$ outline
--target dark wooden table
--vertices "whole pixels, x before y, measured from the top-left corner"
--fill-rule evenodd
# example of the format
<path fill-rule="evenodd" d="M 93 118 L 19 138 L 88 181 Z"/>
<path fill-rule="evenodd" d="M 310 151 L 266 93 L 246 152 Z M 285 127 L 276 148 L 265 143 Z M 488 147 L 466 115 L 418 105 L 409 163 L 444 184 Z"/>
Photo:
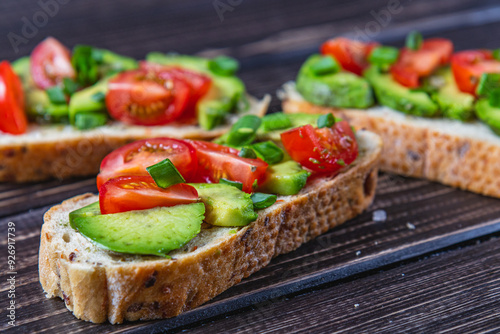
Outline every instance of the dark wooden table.
<path fill-rule="evenodd" d="M 274 259 L 270 265 L 201 307 L 172 319 L 116 325 L 95 325 L 77 320 L 66 309 L 62 300 L 46 300 L 38 282 L 37 261 L 40 229 L 43 214 L 49 206 L 71 196 L 88 191 L 96 191 L 93 178 L 22 185 L 0 184 L 0 217 L 2 273 L 0 294 L 1 330 L 23 333 L 47 332 L 52 333 L 87 332 L 91 333 L 184 331 L 193 332 L 274 332 L 431 333 L 438 332 L 457 333 L 500 332 L 500 201 L 421 180 L 381 174 L 375 202 L 366 213 L 288 254 Z M 416 28 L 428 36 L 441 36 L 453 39 L 456 49 L 500 47 L 500 6 L 497 1 L 460 0 L 454 1 L 416 0 L 340 0 L 279 1 L 251 0 L 131 1 L 3 0 L 0 5 L 0 59 L 13 59 L 28 54 L 39 41 L 51 34 L 69 46 L 79 43 L 87 43 L 139 58 L 152 50 L 211 55 L 223 53 L 240 58 L 242 66 L 241 74 L 251 93 L 258 96 L 274 92 L 285 81 L 293 79 L 302 61 L 330 36 L 341 34 L 361 37 L 365 34 L 383 43 L 401 46 L 407 32 Z M 16 228 L 16 327 L 8 326 L 7 226 L 12 221 Z M 375 222 L 372 213 L 383 209 L 387 214 L 387 221 Z M 279 101 L 274 97 L 270 110 L 280 110 Z"/>

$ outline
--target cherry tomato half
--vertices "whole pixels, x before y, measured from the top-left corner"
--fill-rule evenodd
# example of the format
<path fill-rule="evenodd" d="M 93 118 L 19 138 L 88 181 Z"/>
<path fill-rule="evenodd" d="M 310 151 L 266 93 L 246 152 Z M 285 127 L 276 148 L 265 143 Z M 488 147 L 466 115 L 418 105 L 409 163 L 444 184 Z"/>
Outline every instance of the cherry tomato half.
<path fill-rule="evenodd" d="M 369 65 L 367 59 L 371 51 L 379 44 L 374 42 L 366 43 L 341 37 L 339 37 L 326 41 L 321 47 L 321 53 L 325 55 L 332 55 L 340 64 L 342 68 L 358 75 L 362 75 L 363 70 Z"/>
<path fill-rule="evenodd" d="M 492 55 L 492 52 L 488 50 L 470 50 L 466 51 L 458 52 L 452 56 L 451 65 L 455 80 L 460 90 L 475 95 L 477 86 L 480 78 L 483 73 L 500 73 L 500 61 L 495 60 Z"/>
<path fill-rule="evenodd" d="M 6 61 L 2 61 L 0 64 L 0 131 L 12 134 L 21 134 L 26 132 L 27 124 L 27 119 L 24 110 L 24 95 L 21 82 L 17 75 L 13 72 L 11 65 Z"/>
<path fill-rule="evenodd" d="M 148 175 L 146 168 L 159 162 L 167 158 L 169 158 L 186 180 L 193 178 L 196 172 L 197 164 L 197 158 L 193 147 L 186 141 L 169 138 L 153 138 L 138 141 L 128 144 L 108 154 L 103 160 L 100 167 L 100 173 L 97 177 L 97 186 L 99 190 L 103 183 L 110 179 L 121 176 L 142 175 Z"/>
<path fill-rule="evenodd" d="M 358 155 L 358 146 L 353 131 L 346 121 L 336 122 L 332 128 L 315 128 L 311 125 L 307 125 L 287 131 L 281 134 L 281 139 L 286 150 L 291 157 L 305 167 L 313 171 L 322 173 L 326 172 L 331 173 L 336 172 L 343 167 L 352 163 Z"/>
<path fill-rule="evenodd" d="M 170 123 L 180 117 L 188 105 L 190 96 L 190 86 L 170 73 L 166 72 L 159 72 L 148 70 L 139 69 L 137 70 L 125 71 L 109 81 L 106 97 L 106 106 L 111 116 L 115 119 L 129 124 L 144 125 L 162 125 Z"/>
<path fill-rule="evenodd" d="M 34 48 L 30 58 L 30 67 L 32 78 L 37 86 L 42 89 L 46 89 L 61 83 L 63 78 L 70 78 L 74 79 L 76 75 L 75 71 L 71 63 L 70 51 L 56 39 L 51 37 L 48 37 Z"/>
<path fill-rule="evenodd" d="M 143 210 L 158 207 L 165 207 L 198 202 L 198 194 L 195 188 L 186 184 L 177 184 L 167 188 L 159 188 L 150 176 L 124 176 L 112 179 L 104 183 L 99 190 L 99 202 L 102 215 L 129 211 L 134 210 Z"/>
<path fill-rule="evenodd" d="M 407 48 L 403 48 L 396 63 L 391 68 L 391 73 L 394 79 L 402 85 L 407 87 L 414 88 L 418 87 L 420 84 L 419 79 L 429 75 L 433 72 L 440 66 L 445 65 L 449 63 L 453 49 L 453 45 L 450 40 L 439 38 L 432 38 L 424 41 L 420 49 L 415 51 Z"/>
<path fill-rule="evenodd" d="M 242 190 L 249 193 L 253 191 L 255 182 L 259 183 L 263 180 L 268 164 L 260 159 L 255 159 L 243 158 L 238 156 L 239 151 L 235 149 L 213 143 L 200 141 L 190 141 L 196 151 L 199 166 L 198 171 L 198 179 L 195 181 L 208 182 L 217 182 L 222 178 L 234 181 L 241 182 L 243 186 Z"/>

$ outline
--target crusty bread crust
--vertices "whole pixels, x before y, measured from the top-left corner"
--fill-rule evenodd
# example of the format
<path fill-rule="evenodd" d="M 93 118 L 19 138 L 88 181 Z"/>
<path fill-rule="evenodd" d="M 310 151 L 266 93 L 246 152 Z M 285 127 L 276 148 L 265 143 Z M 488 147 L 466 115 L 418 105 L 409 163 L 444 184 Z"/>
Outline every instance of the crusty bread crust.
<path fill-rule="evenodd" d="M 173 137 L 183 139 L 197 139 L 210 140 L 223 134 L 228 130 L 230 125 L 221 126 L 209 131 L 203 130 L 197 126 L 191 125 L 146 127 L 142 126 L 128 126 L 117 123 L 110 126 L 106 126 L 87 131 L 79 131 L 67 126 L 41 126 L 31 125 L 27 134 L 16 136 L 0 134 L 0 182 L 29 182 L 40 181 L 52 178 L 65 179 L 71 177 L 93 175 L 98 173 L 100 164 L 103 158 L 113 150 L 126 144 L 141 139 L 155 137 Z M 266 96 L 260 101 L 249 97 L 251 104 L 251 112 L 261 116 L 265 114 L 270 100 L 270 96 Z"/>
<path fill-rule="evenodd" d="M 279 201 L 271 207 L 259 212 L 259 219 L 234 233 L 225 233 L 223 238 L 188 251 L 180 256 L 172 255 L 172 259 L 148 258 L 137 261 L 117 261 L 107 264 L 80 259 L 73 252 L 77 251 L 60 240 L 55 240 L 63 225 L 67 224 L 67 213 L 98 199 L 95 195 L 87 194 L 70 199 L 50 209 L 45 215 L 41 235 L 39 258 L 40 281 L 48 297 L 62 297 L 67 307 L 78 318 L 97 323 L 108 320 L 112 323 L 172 317 L 204 303 L 268 264 L 273 257 L 294 250 L 304 243 L 359 214 L 371 204 L 375 193 L 378 161 L 381 150 L 381 139 L 370 132 L 360 131 L 358 135 L 360 146 L 360 155 L 354 164 L 335 177 L 324 177 L 311 180 L 298 195 L 279 197 Z M 86 250 L 79 250 L 90 254 L 97 246 L 70 229 L 85 241 Z M 69 239 L 78 236 L 62 236 Z"/>
<path fill-rule="evenodd" d="M 468 124 L 457 121 L 424 119 L 417 117 L 406 116 L 396 111 L 371 109 L 365 110 L 331 108 L 314 105 L 304 100 L 294 93 L 288 94 L 291 87 L 287 87 L 288 91 L 282 92 L 282 108 L 285 113 L 326 113 L 330 112 L 337 116 L 347 120 L 357 129 L 366 129 L 374 132 L 381 136 L 384 144 L 380 165 L 381 170 L 412 177 L 424 178 L 458 188 L 489 196 L 500 197 L 500 138 L 492 133 L 487 127 L 481 124 Z"/>

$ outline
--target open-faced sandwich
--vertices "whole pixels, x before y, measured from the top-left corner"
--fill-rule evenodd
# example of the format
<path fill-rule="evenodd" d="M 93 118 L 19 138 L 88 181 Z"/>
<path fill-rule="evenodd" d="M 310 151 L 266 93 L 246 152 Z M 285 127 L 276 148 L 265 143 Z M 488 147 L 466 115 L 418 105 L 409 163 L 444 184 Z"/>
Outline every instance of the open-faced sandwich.
<path fill-rule="evenodd" d="M 486 195 L 500 197 L 500 82 L 500 50 L 467 50 L 453 53 L 453 45 L 450 40 L 439 38 L 423 39 L 419 33 L 413 32 L 408 35 L 405 48 L 400 49 L 341 38 L 330 40 L 322 45 L 321 54 L 313 55 L 303 64 L 295 83 L 286 83 L 281 92 L 284 112 L 332 113 L 349 121 L 357 128 L 366 128 L 380 135 L 384 143 L 380 169 L 408 176 L 425 178 Z"/>
<path fill-rule="evenodd" d="M 247 94 L 243 83 L 235 74 L 239 66 L 237 60 L 224 56 L 212 59 L 174 54 L 149 53 L 143 62 L 107 50 L 84 45 L 76 45 L 71 52 L 54 38 L 47 38 L 36 47 L 30 56 L 19 59 L 11 64 L 6 61 L 0 62 L 0 84 L 4 89 L 0 99 L 0 182 L 21 182 L 97 174 L 101 159 L 114 149 L 138 139 L 162 136 L 196 139 L 212 139 L 223 134 L 238 117 L 244 114 L 264 115 L 270 98 L 259 101 Z"/>
<path fill-rule="evenodd" d="M 377 166 L 382 144 L 378 135 L 362 130 L 355 133 L 346 122 L 327 115 L 296 114 L 288 115 L 277 113 L 260 118 L 250 115 L 241 117 L 225 135 L 212 142 L 166 138 L 147 139 L 128 144 L 114 151 L 103 160 L 98 178 L 99 195 L 87 194 L 72 198 L 50 209 L 44 216 L 39 257 L 40 281 L 48 297 L 60 297 L 77 318 L 98 323 L 106 321 L 113 323 L 171 317 L 204 303 L 268 264 L 274 256 L 292 251 L 304 243 L 361 213 L 373 200 L 377 177 Z"/>

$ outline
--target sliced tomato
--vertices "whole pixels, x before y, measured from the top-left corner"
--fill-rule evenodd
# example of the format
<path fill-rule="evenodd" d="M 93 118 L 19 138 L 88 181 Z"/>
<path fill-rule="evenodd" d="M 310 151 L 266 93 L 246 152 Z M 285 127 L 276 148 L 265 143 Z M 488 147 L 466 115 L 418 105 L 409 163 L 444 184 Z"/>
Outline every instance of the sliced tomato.
<path fill-rule="evenodd" d="M 165 207 L 198 202 L 198 194 L 195 188 L 186 184 L 177 184 L 165 189 L 158 187 L 154 181 L 150 176 L 124 176 L 112 179 L 104 183 L 99 190 L 99 202 L 102 215 L 129 211 L 134 210 L 143 210 L 158 207 Z"/>
<path fill-rule="evenodd" d="M 149 175 L 146 168 L 159 162 L 167 158 L 171 160 L 184 178 L 188 180 L 192 179 L 196 173 L 197 163 L 197 158 L 193 147 L 186 141 L 169 138 L 155 138 L 151 139 L 140 140 L 126 145 L 108 154 L 103 160 L 100 167 L 100 173 L 97 177 L 97 184 L 98 190 L 107 180 L 121 176 L 142 175 L 144 176 Z"/>
<path fill-rule="evenodd" d="M 313 171 L 323 173 L 333 173 L 338 171 L 343 167 L 352 163 L 358 155 L 358 146 L 353 131 L 346 121 L 336 122 L 332 128 L 323 128 L 317 129 L 310 125 L 306 125 L 298 128 L 292 129 L 281 134 L 281 139 L 286 150 L 292 158 L 303 166 Z"/>
<path fill-rule="evenodd" d="M 453 49 L 453 45 L 450 40 L 439 38 L 432 38 L 424 41 L 420 49 L 415 51 L 407 48 L 403 48 L 396 63 L 391 68 L 391 73 L 394 79 L 402 85 L 407 87 L 414 88 L 418 87 L 420 84 L 420 78 L 430 75 L 439 67 L 449 63 Z"/>
<path fill-rule="evenodd" d="M 0 131 L 16 135 L 21 134 L 26 132 L 27 124 L 27 119 L 24 110 L 24 96 L 21 81 L 13 70 L 9 62 L 3 60 L 0 64 Z"/>
<path fill-rule="evenodd" d="M 268 164 L 260 159 L 255 159 L 243 158 L 238 156 L 239 150 L 209 142 L 199 141 L 190 141 L 196 151 L 199 166 L 198 171 L 198 180 L 208 182 L 217 182 L 223 178 L 233 181 L 241 182 L 243 186 L 242 190 L 249 193 L 253 191 L 255 185 L 263 181 Z"/>
<path fill-rule="evenodd" d="M 367 58 L 373 49 L 380 44 L 373 42 L 366 43 L 341 37 L 339 37 L 326 41 L 321 47 L 321 53 L 331 55 L 339 62 L 342 68 L 358 75 L 362 75 L 363 70 L 369 65 Z"/>
<path fill-rule="evenodd" d="M 182 80 L 169 73 L 159 73 L 142 69 L 122 72 L 116 77 L 110 80 L 106 97 L 106 106 L 111 116 L 115 119 L 129 124 L 142 125 L 163 125 L 174 121 L 179 118 L 189 104 L 190 94 L 190 86 Z"/>
<path fill-rule="evenodd" d="M 48 37 L 34 48 L 30 58 L 30 66 L 31 74 L 36 85 L 43 90 L 59 84 L 62 82 L 63 78 L 70 78 L 74 79 L 76 75 L 75 71 L 71 63 L 70 51 L 56 39 L 51 37 Z"/>
<path fill-rule="evenodd" d="M 460 90 L 475 95 L 477 86 L 480 78 L 483 73 L 500 73 L 500 62 L 494 59 L 491 51 L 487 50 L 470 50 L 466 51 L 458 52 L 453 55 L 451 62 L 452 70 L 457 84 Z"/>

